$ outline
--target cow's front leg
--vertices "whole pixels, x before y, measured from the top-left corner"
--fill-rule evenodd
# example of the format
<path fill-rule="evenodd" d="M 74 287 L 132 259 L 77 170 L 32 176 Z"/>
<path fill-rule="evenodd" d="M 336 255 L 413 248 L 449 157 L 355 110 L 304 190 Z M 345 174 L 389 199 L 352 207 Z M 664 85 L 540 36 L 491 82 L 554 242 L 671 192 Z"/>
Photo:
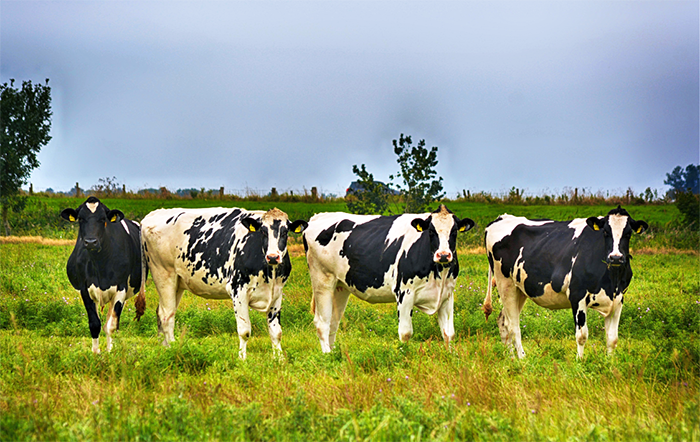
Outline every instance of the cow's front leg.
<path fill-rule="evenodd" d="M 584 295 L 578 302 L 572 301 L 572 310 L 574 317 L 577 347 L 577 357 L 582 358 L 584 354 L 584 348 L 588 338 L 587 315 L 587 306 Z"/>
<path fill-rule="evenodd" d="M 281 340 L 282 330 L 280 321 L 281 317 L 281 305 L 282 297 L 280 296 L 270 309 L 267 312 L 268 329 L 273 349 L 273 356 L 280 360 L 284 360 L 284 355 L 281 346 Z"/>
<path fill-rule="evenodd" d="M 249 314 L 249 304 L 246 285 L 237 291 L 231 294 L 234 310 L 236 316 L 237 330 L 239 337 L 239 358 L 243 360 L 246 359 L 246 354 L 247 342 L 250 336 L 251 330 L 251 324 Z"/>
<path fill-rule="evenodd" d="M 448 298 L 442 304 L 438 310 L 438 315 L 437 319 L 441 330 L 443 338 L 446 344 L 449 344 L 454 337 L 455 333 L 454 328 L 454 320 L 453 316 L 454 306 L 454 297 L 451 293 Z"/>
<path fill-rule="evenodd" d="M 407 342 L 412 336 L 413 332 L 412 321 L 412 317 L 414 302 L 414 293 L 410 290 L 402 290 L 397 295 L 397 312 L 399 324 L 398 329 L 399 338 L 403 342 Z"/>
<path fill-rule="evenodd" d="M 126 295 L 126 291 L 122 290 L 123 291 L 118 291 L 110 306 L 105 327 L 106 340 L 107 346 L 106 346 L 108 353 L 112 348 L 112 335 L 119 327 L 119 322 L 125 301 Z"/>
<path fill-rule="evenodd" d="M 99 336 L 101 328 L 101 322 L 96 304 L 90 296 L 85 286 L 80 292 L 86 311 L 88 317 L 90 334 L 92 338 L 92 350 L 94 354 L 100 353 L 99 344 Z"/>
<path fill-rule="evenodd" d="M 614 298 L 612 310 L 609 315 L 605 317 L 604 322 L 606 333 L 607 351 L 608 355 L 612 355 L 613 352 L 617 345 L 618 339 L 618 330 L 623 304 L 623 295 L 621 294 Z"/>

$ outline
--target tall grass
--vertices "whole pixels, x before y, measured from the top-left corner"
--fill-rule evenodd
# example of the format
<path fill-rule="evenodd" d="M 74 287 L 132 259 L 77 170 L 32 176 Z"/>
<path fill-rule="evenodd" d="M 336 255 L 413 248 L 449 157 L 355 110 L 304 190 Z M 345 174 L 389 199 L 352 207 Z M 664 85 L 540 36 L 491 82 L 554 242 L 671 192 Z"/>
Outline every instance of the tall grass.
<path fill-rule="evenodd" d="M 140 322 L 135 322 L 132 301 L 127 302 L 113 352 L 92 355 L 87 322 L 80 299 L 67 281 L 64 267 L 72 247 L 29 244 L 1 244 L 0 253 L 0 375 L 0 440 L 130 440 L 553 440 L 700 440 L 698 396 L 700 307 L 699 257 L 695 254 L 636 254 L 633 265 L 635 273 L 622 314 L 619 345 L 613 358 L 607 357 L 602 318 L 592 313 L 585 359 L 577 360 L 571 312 L 545 310 L 528 302 L 522 314 L 523 344 L 529 356 L 523 361 L 513 360 L 501 342 L 494 319 L 485 323 L 480 307 L 486 286 L 486 260 L 482 255 L 461 252 L 455 304 L 456 339 L 449 348 L 443 344 L 436 318 L 418 312 L 413 315 L 415 335 L 406 345 L 399 342 L 394 305 L 373 306 L 352 298 L 340 327 L 336 347 L 331 354 L 321 354 L 309 311 L 310 283 L 304 256 L 293 256 L 293 271 L 285 290 L 282 314 L 284 362 L 274 360 L 263 314 L 252 313 L 253 330 L 246 362 L 237 358 L 238 340 L 230 302 L 205 300 L 186 293 L 176 316 L 176 341 L 171 348 L 162 348 L 156 329 L 157 296 L 150 280 L 147 286 L 147 312 Z"/>

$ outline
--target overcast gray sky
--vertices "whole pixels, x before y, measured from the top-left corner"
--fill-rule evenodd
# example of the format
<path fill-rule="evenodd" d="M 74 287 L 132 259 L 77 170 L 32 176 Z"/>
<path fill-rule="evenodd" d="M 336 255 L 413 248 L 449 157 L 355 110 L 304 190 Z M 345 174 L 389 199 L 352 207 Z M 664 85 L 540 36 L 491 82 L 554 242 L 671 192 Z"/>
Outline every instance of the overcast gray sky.
<path fill-rule="evenodd" d="M 326 193 L 342 193 L 353 178 L 352 164 L 363 164 L 381 181 L 399 170 L 391 142 L 403 132 L 439 148 L 437 170 L 450 197 L 463 190 L 502 193 L 515 186 L 531 194 L 558 192 L 568 188 L 621 193 L 630 186 L 638 193 L 648 187 L 665 191 L 664 178 L 676 166 L 699 162 L 699 1 L 662 1 L 480 1 L 476 2 L 332 1 L 0 1 L 0 81 L 50 79 L 53 101 L 52 140 L 40 153 L 41 166 L 30 177 L 35 189 L 69 190 L 77 181 L 85 189 L 110 176 L 134 191 L 144 187 L 240 189 L 295 191 L 316 186 Z"/>

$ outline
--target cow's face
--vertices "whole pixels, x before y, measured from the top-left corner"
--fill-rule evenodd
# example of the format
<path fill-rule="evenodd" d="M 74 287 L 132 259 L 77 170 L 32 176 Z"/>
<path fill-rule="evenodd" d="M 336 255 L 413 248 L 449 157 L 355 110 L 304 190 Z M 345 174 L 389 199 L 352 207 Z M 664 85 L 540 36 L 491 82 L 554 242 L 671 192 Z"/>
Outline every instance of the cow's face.
<path fill-rule="evenodd" d="M 619 207 L 610 211 L 607 216 L 603 218 L 591 217 L 586 220 L 589 227 L 596 231 L 602 231 L 605 242 L 606 258 L 606 264 L 610 267 L 615 268 L 623 266 L 629 261 L 629 244 L 632 233 L 642 233 L 649 227 L 645 221 L 634 221 L 625 210 Z"/>
<path fill-rule="evenodd" d="M 287 237 L 290 230 L 295 233 L 301 233 L 308 225 L 306 221 L 300 220 L 290 222 L 286 213 L 275 208 L 265 213 L 261 220 L 251 217 L 244 218 L 241 223 L 249 230 L 250 234 L 260 235 L 262 247 L 262 252 L 268 265 L 275 266 L 281 263 L 287 252 Z"/>
<path fill-rule="evenodd" d="M 418 218 L 413 220 L 411 224 L 418 232 L 426 232 L 429 236 L 431 256 L 434 262 L 445 266 L 450 265 L 453 261 L 456 255 L 457 232 L 466 232 L 475 226 L 475 222 L 468 218 L 459 219 L 455 216 L 444 205 L 440 205 L 440 207 L 425 220 Z"/>
<path fill-rule="evenodd" d="M 120 222 L 124 217 L 123 213 L 118 210 L 110 210 L 95 197 L 91 196 L 82 204 L 76 209 L 69 208 L 65 209 L 61 212 L 61 217 L 71 222 L 79 222 L 78 241 L 90 252 L 99 252 L 104 244 L 106 235 L 105 231 L 108 223 Z"/>

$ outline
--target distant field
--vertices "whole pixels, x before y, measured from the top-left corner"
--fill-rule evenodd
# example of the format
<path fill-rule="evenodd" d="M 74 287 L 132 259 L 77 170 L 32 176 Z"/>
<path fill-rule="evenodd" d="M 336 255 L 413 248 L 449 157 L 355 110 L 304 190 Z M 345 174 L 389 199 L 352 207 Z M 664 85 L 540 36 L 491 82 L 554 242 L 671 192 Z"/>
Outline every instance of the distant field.
<path fill-rule="evenodd" d="M 696 253 L 638 254 L 633 263 L 635 276 L 626 297 L 620 325 L 620 341 L 614 357 L 607 357 L 602 317 L 592 313 L 585 359 L 577 360 L 571 311 L 548 311 L 527 302 L 522 317 L 523 344 L 528 355 L 524 361 L 513 360 L 501 343 L 495 319 L 501 304 L 495 303 L 495 314 L 487 323 L 479 307 L 485 295 L 487 263 L 482 253 L 458 253 L 461 271 L 457 283 L 455 310 L 456 339 L 449 349 L 444 346 L 435 317 L 414 313 L 414 337 L 405 345 L 398 340 L 395 305 L 373 306 L 351 297 L 333 353 L 322 355 L 309 310 L 311 286 L 302 249 L 295 245 L 292 274 L 286 287 L 282 313 L 284 362 L 274 361 L 264 315 L 251 313 L 253 328 L 245 363 L 237 359 L 238 340 L 231 302 L 207 300 L 185 293 L 176 318 L 176 344 L 163 349 L 156 331 L 157 294 L 150 279 L 147 285 L 147 310 L 140 322 L 134 322 L 133 300 L 127 301 L 113 352 L 92 355 L 85 308 L 66 278 L 65 264 L 73 247 L 22 243 L 0 245 L 0 440 L 483 440 L 488 441 L 533 440 L 700 440 L 699 396 L 700 378 L 700 258 Z"/>
<path fill-rule="evenodd" d="M 477 228 L 459 237 L 459 247 L 479 247 L 483 241 L 483 229 L 501 214 L 506 213 L 533 218 L 545 218 L 557 220 L 568 220 L 573 218 L 605 215 L 613 206 L 567 205 L 513 205 L 450 201 L 445 203 L 458 217 L 469 217 L 477 222 Z M 307 219 L 319 212 L 348 211 L 342 199 L 329 202 L 277 202 L 183 199 L 114 199 L 106 198 L 102 201 L 110 207 L 122 210 L 128 218 L 139 220 L 151 211 L 160 208 L 183 207 L 187 208 L 220 206 L 227 207 L 240 207 L 252 210 L 266 210 L 276 207 L 286 212 L 291 219 Z M 625 207 L 634 218 L 647 221 L 652 228 L 642 236 L 633 235 L 632 248 L 637 250 L 648 249 L 689 249 L 697 251 L 700 238 L 698 232 L 685 229 L 679 225 L 680 213 L 674 205 L 633 205 Z M 77 207 L 85 198 L 62 198 L 32 197 L 24 212 L 11 218 L 14 236 L 39 236 L 56 239 L 65 238 L 74 239 L 77 233 L 74 226 L 60 218 L 59 213 L 66 207 Z"/>

